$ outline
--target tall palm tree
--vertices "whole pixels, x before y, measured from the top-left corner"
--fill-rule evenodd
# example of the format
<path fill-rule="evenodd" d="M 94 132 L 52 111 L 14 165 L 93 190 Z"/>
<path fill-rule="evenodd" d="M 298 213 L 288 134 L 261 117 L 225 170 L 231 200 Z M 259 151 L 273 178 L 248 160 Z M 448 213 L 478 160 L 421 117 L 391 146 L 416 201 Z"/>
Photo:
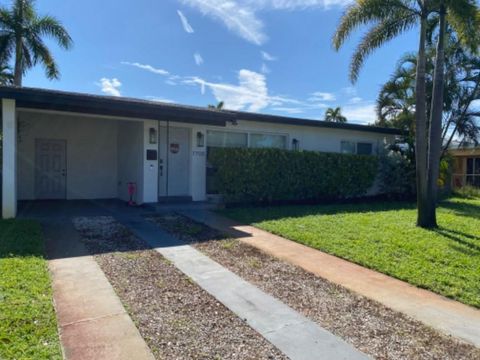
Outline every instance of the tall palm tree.
<path fill-rule="evenodd" d="M 327 122 L 331 122 L 344 123 L 348 122 L 346 117 L 342 115 L 340 107 L 336 107 L 335 109 L 331 108 L 328 108 L 325 113 L 325 118 L 323 119 Z"/>
<path fill-rule="evenodd" d="M 356 0 L 346 11 L 342 18 L 333 38 L 333 45 L 337 51 L 355 30 L 362 26 L 371 26 L 360 42 L 354 53 L 350 68 L 350 77 L 353 83 L 358 79 L 360 70 L 366 58 L 375 50 L 401 34 L 418 26 L 419 30 L 419 46 L 417 55 L 415 103 L 416 135 L 417 199 L 418 208 L 417 225 L 427 228 L 436 227 L 436 197 L 432 194 L 436 193 L 440 153 L 441 122 L 443 102 L 444 43 L 445 25 L 447 20 L 457 34 L 460 40 L 472 50 L 476 51 L 479 41 L 480 16 L 478 16 L 478 7 L 475 0 Z M 440 16 L 439 37 L 435 67 L 433 100 L 430 113 L 429 130 L 427 126 L 426 92 L 426 52 L 427 30 L 430 21 L 433 16 Z"/>
<path fill-rule="evenodd" d="M 68 49 L 72 46 L 72 39 L 66 30 L 58 20 L 51 16 L 39 16 L 34 7 L 34 0 L 14 0 L 13 6 L 9 9 L 4 7 L 0 8 L 0 56 L 2 61 L 8 61 L 13 55 L 14 59 L 14 86 L 21 86 L 23 75 L 31 68 L 39 63 L 44 66 L 47 78 L 52 79 L 57 79 L 60 75 L 58 67 L 51 53 L 43 39 L 45 36 L 53 38 L 61 48 Z"/>

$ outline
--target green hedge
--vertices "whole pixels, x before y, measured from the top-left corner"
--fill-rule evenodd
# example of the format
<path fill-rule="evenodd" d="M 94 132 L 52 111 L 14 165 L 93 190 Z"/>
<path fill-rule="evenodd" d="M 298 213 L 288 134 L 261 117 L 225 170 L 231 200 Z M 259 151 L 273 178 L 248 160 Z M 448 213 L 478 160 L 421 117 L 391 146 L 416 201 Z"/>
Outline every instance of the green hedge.
<path fill-rule="evenodd" d="M 306 151 L 298 152 L 274 149 L 211 148 L 209 155 L 210 164 L 217 170 L 214 176 L 216 186 L 220 194 L 224 195 L 226 203 L 240 203 L 247 202 L 260 203 L 294 201 L 334 200 L 365 195 L 369 188 L 373 185 L 378 169 L 378 158 L 374 156 L 349 155 L 334 153 L 325 153 Z"/>

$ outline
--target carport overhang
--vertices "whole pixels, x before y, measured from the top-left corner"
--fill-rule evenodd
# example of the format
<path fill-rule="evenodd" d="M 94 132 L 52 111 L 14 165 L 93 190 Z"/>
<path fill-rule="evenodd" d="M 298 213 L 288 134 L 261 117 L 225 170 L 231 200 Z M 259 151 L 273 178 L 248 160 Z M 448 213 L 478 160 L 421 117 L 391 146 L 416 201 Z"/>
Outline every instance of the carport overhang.
<path fill-rule="evenodd" d="M 102 96 L 32 88 L 0 87 L 0 96 L 2 107 L 3 143 L 2 150 L 3 154 L 2 175 L 2 218 L 16 218 L 17 209 L 17 110 L 64 112 L 78 114 L 100 116 L 115 118 L 166 121 L 218 126 L 225 126 L 227 122 L 235 122 L 237 117 L 235 113 L 231 112 L 197 107 L 183 106 L 152 101 L 119 97 Z"/>

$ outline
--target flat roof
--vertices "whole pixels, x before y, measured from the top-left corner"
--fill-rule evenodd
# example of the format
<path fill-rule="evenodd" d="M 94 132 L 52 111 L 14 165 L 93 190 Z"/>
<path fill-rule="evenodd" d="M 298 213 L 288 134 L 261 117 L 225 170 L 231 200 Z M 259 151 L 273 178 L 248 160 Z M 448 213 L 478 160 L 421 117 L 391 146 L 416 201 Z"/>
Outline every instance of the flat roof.
<path fill-rule="evenodd" d="M 225 110 L 221 110 L 159 102 L 150 100 L 79 93 L 37 88 L 5 86 L 0 86 L 0 98 L 15 99 L 18 108 L 50 110 L 110 116 L 116 116 L 166 121 L 168 120 L 189 123 L 223 126 L 228 122 L 242 120 L 277 124 L 320 127 L 398 135 L 405 134 L 401 129 L 387 128 L 355 124 L 326 122 L 318 120 L 297 118 L 246 112 Z"/>

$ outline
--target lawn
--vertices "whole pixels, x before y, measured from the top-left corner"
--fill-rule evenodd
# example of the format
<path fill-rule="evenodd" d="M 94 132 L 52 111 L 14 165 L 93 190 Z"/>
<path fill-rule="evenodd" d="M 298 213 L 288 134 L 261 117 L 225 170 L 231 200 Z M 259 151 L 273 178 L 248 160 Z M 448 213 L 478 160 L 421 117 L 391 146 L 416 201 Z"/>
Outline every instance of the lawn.
<path fill-rule="evenodd" d="M 51 284 L 46 261 L 43 256 L 43 239 L 39 225 L 35 222 L 18 220 L 0 221 L 0 359 L 62 359 L 52 298 Z"/>
<path fill-rule="evenodd" d="M 424 230 L 415 226 L 416 213 L 415 204 L 398 202 L 307 206 L 294 206 L 230 209 L 225 211 L 225 215 L 295 241 L 354 262 L 462 302 L 480 308 L 480 199 L 453 198 L 442 202 L 438 211 L 439 228 L 435 230 Z"/>

